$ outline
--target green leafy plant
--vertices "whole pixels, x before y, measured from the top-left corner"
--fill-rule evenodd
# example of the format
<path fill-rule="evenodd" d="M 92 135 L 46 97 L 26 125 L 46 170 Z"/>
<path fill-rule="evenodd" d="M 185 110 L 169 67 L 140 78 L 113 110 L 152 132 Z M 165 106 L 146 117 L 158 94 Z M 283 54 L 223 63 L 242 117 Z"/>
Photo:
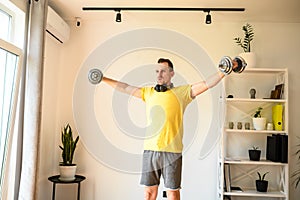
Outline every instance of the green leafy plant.
<path fill-rule="evenodd" d="M 62 151 L 62 157 L 63 161 L 59 163 L 61 164 L 59 165 L 67 166 L 74 165 L 73 162 L 74 153 L 76 148 L 76 146 L 79 140 L 79 136 L 77 136 L 75 140 L 73 138 L 72 129 L 70 125 L 68 124 L 62 129 L 61 134 L 61 139 L 62 145 L 59 145 L 59 146 Z"/>
<path fill-rule="evenodd" d="M 298 144 L 297 145 L 297 146 L 299 149 L 298 148 L 295 154 L 297 158 L 298 164 L 298 169 L 292 174 L 292 178 L 294 178 L 294 181 L 293 182 L 295 186 L 295 188 L 297 188 L 300 182 L 300 143 Z M 300 139 L 300 137 L 297 138 Z"/>
<path fill-rule="evenodd" d="M 255 150 L 259 150 L 259 147 L 257 146 L 253 146 L 252 149 Z"/>
<path fill-rule="evenodd" d="M 259 192 L 267 192 L 268 188 L 268 182 L 269 181 L 265 180 L 265 176 L 270 172 L 263 173 L 265 174 L 259 174 L 261 173 L 257 172 L 258 176 L 259 180 L 258 178 L 255 182 L 256 184 L 256 190 Z"/>
<path fill-rule="evenodd" d="M 267 172 L 263 174 L 262 174 L 259 172 L 257 172 L 259 179 L 257 180 L 264 181 L 265 180 L 265 176 L 270 172 Z"/>
<path fill-rule="evenodd" d="M 262 117 L 261 114 L 263 108 L 262 107 L 258 107 L 253 116 L 255 118 L 261 118 Z"/>
<path fill-rule="evenodd" d="M 260 161 L 261 151 L 258 146 L 253 146 L 251 147 L 253 148 L 248 150 L 249 155 L 249 159 L 252 161 Z"/>
<path fill-rule="evenodd" d="M 247 23 L 247 24 L 242 27 L 242 29 L 244 32 L 244 37 L 243 39 L 239 37 L 234 38 L 235 42 L 239 45 L 237 46 L 241 46 L 244 52 L 250 52 L 251 48 L 250 44 L 254 37 L 254 34 L 252 25 Z"/>

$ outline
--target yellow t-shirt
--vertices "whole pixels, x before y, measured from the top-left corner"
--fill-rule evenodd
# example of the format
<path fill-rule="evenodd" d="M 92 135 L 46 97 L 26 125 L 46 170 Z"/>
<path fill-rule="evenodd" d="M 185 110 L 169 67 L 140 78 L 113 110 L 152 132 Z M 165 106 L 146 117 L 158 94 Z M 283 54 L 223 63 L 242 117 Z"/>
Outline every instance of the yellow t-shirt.
<path fill-rule="evenodd" d="M 146 139 L 145 137 L 144 148 L 145 150 L 162 151 L 166 152 L 181 153 L 183 148 L 182 140 L 183 134 L 183 115 L 186 107 L 192 100 L 190 92 L 191 92 L 191 85 L 185 85 L 183 86 L 175 87 L 164 92 L 156 92 L 153 87 L 142 87 L 142 98 L 146 104 L 147 124 Z"/>

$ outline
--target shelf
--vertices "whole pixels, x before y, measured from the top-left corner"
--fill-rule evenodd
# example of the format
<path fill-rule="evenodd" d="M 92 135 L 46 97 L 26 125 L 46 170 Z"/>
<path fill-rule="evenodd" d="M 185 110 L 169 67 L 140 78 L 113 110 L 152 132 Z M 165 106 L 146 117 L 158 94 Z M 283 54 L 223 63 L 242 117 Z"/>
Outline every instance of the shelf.
<path fill-rule="evenodd" d="M 286 166 L 289 164 L 285 163 L 277 162 L 273 162 L 268 160 L 252 161 L 251 161 L 247 159 L 240 159 L 230 158 L 226 158 L 224 162 L 224 163 L 229 164 L 250 165 L 263 165 L 280 166 Z"/>
<path fill-rule="evenodd" d="M 254 133 L 261 134 L 286 134 L 286 131 L 282 130 L 284 131 L 268 130 L 253 130 L 237 129 L 226 129 L 224 130 L 228 133 L 249 133 L 254 134 L 252 133 L 256 134 Z"/>
<path fill-rule="evenodd" d="M 258 197 L 269 197 L 284 198 L 288 196 L 285 193 L 278 191 L 263 192 L 258 192 L 255 190 L 246 190 L 244 191 L 236 191 L 228 192 L 224 192 L 224 195 L 233 196 L 241 196 Z"/>
<path fill-rule="evenodd" d="M 221 115 L 223 118 L 221 122 L 223 126 L 221 129 L 222 134 L 220 143 L 219 172 L 220 173 L 218 191 L 220 193 L 218 200 L 223 200 L 226 195 L 232 199 L 238 199 L 244 197 L 259 199 L 274 199 L 289 200 L 288 190 L 289 182 L 288 163 L 276 162 L 268 160 L 271 153 L 277 154 L 279 150 L 283 150 L 283 145 L 275 144 L 273 135 L 288 135 L 289 114 L 288 85 L 288 70 L 276 68 L 248 68 L 241 74 L 234 74 L 228 77 L 224 81 L 224 90 L 220 98 L 220 103 L 223 109 Z M 282 130 L 254 130 L 253 121 L 253 115 L 256 111 L 258 107 L 262 107 L 263 111 L 262 116 L 266 118 L 267 123 L 277 123 L 277 121 L 282 120 Z M 268 192 L 257 192 L 255 186 L 255 181 L 257 178 L 257 171 L 270 172 L 268 177 L 269 185 Z M 248 150 L 255 146 L 260 148 L 261 152 L 260 161 L 253 161 L 249 160 Z M 274 106 L 282 105 L 282 117 L 274 113 Z M 280 99 L 270 98 L 274 96 L 274 91 L 277 91 L 276 96 Z M 241 129 L 237 129 L 239 123 L 242 123 Z M 233 123 L 233 129 L 229 129 L 231 123 Z M 233 98 L 227 98 L 230 94 Z M 278 120 L 274 118 L 278 116 Z M 239 186 L 242 190 L 238 190 Z"/>
<path fill-rule="evenodd" d="M 243 74 L 250 73 L 257 73 L 261 74 L 266 73 L 287 73 L 287 69 L 285 68 L 247 68 L 243 71 L 246 72 Z"/>
<path fill-rule="evenodd" d="M 234 102 L 240 102 L 238 103 L 243 102 L 264 102 L 269 103 L 267 102 L 272 103 L 285 103 L 288 101 L 285 99 L 266 99 L 268 98 L 259 99 L 243 98 L 226 98 L 226 102 L 228 103 L 232 102 L 236 103 Z"/>

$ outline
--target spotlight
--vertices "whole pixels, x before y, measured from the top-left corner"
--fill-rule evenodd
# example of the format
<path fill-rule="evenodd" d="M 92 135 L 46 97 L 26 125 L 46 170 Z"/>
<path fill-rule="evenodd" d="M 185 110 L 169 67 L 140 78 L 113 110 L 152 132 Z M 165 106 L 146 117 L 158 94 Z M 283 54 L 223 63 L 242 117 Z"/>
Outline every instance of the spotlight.
<path fill-rule="evenodd" d="M 121 22 L 121 15 L 120 10 L 117 10 L 116 18 L 116 22 Z"/>
<path fill-rule="evenodd" d="M 212 22 L 211 15 L 209 14 L 210 12 L 209 10 L 208 13 L 206 17 L 205 23 L 207 24 L 211 24 Z"/>

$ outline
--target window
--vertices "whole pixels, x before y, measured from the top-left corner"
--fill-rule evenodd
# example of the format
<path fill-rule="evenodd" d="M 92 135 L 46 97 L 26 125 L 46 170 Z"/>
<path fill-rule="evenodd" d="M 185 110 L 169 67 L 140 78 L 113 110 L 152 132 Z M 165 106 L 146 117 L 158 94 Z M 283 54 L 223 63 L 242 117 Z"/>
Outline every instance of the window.
<path fill-rule="evenodd" d="M 0 10 L 0 19 L 1 25 L 0 34 L 0 38 L 5 40 L 9 40 L 11 25 L 11 21 L 12 17 L 7 13 L 2 10 Z"/>
<path fill-rule="evenodd" d="M 14 97 L 17 91 L 15 91 L 16 85 L 16 78 L 19 60 L 19 54 L 17 49 L 13 52 L 9 52 L 7 48 L 6 49 L 2 40 L 0 51 L 0 95 L 1 93 L 0 100 L 0 106 L 1 110 L 0 117 L 0 162 L 2 165 L 0 166 L 1 180 L 2 180 L 5 161 L 5 156 L 9 132 L 12 115 L 13 104 L 14 102 Z"/>
<path fill-rule="evenodd" d="M 5 7 L 0 3 L 0 22 L 1 26 L 0 33 L 0 193 L 2 193 L 2 186 L 4 180 L 4 176 L 7 164 L 7 151 L 14 151 L 10 149 L 11 145 L 12 131 L 12 127 L 14 120 L 16 106 L 17 102 L 18 88 L 20 78 L 20 74 L 22 61 L 22 50 L 12 43 L 17 40 L 13 34 L 14 26 L 17 26 L 15 19 L 17 15 L 12 14 L 11 8 Z M 25 17 L 23 14 L 23 24 L 17 24 L 24 27 L 24 21 Z M 23 34 L 19 34 L 18 37 L 23 39 Z"/>

